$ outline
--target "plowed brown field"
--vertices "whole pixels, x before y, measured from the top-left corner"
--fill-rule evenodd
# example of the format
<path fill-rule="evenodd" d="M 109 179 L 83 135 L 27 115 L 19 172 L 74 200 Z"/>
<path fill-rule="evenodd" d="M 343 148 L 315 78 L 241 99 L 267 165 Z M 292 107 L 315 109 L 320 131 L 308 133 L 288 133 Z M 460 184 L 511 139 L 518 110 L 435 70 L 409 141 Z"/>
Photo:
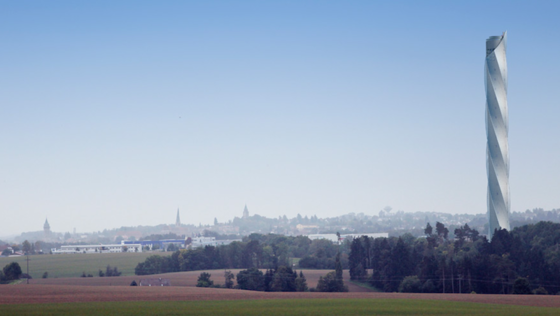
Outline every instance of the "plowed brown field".
<path fill-rule="evenodd" d="M 81 302 L 122 301 L 151 301 L 190 300 L 242 300 L 265 299 L 305 299 L 318 298 L 331 299 L 335 298 L 386 299 L 416 299 L 439 300 L 500 304 L 537 306 L 546 307 L 560 307 L 560 296 L 542 295 L 487 295 L 465 294 L 414 294 L 392 293 L 318 293 L 314 292 L 294 293 L 261 292 L 225 289 L 186 287 L 141 287 L 119 286 L 82 286 L 60 285 L 43 285 L 31 284 L 29 285 L 0 285 L 0 304 Z"/>
<path fill-rule="evenodd" d="M 83 278 L 63 278 L 41 279 L 31 279 L 30 284 L 57 285 L 72 285 L 95 286 L 129 286 L 134 279 L 138 283 L 140 279 L 149 278 L 165 278 L 170 280 L 171 286 L 188 286 L 192 287 L 196 286 L 198 277 L 202 271 L 191 271 L 187 272 L 182 272 L 142 276 L 103 277 Z M 330 270 L 302 270 L 307 280 L 308 287 L 316 287 L 319 278 L 327 274 Z M 369 292 L 372 290 L 349 283 L 349 275 L 348 271 L 344 271 L 345 283 L 348 287 L 350 292 Z M 215 284 L 224 284 L 224 270 L 207 270 Z M 237 274 L 241 269 L 230 269 L 232 273 Z"/>

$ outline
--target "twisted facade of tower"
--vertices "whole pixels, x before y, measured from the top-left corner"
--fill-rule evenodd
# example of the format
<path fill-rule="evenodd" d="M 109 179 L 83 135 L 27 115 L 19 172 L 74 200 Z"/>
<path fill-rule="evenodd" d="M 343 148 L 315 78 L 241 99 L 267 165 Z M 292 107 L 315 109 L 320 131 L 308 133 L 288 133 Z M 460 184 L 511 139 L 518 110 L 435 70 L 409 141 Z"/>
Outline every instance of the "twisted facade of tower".
<path fill-rule="evenodd" d="M 487 166 L 488 186 L 487 197 L 489 224 L 489 236 L 492 237 L 495 229 L 510 229 L 509 218 L 510 207 L 509 174 L 508 131 L 507 81 L 506 47 L 507 43 L 507 32 L 500 36 L 492 36 L 486 40 L 485 78 L 486 96 L 486 120 L 487 142 Z"/>

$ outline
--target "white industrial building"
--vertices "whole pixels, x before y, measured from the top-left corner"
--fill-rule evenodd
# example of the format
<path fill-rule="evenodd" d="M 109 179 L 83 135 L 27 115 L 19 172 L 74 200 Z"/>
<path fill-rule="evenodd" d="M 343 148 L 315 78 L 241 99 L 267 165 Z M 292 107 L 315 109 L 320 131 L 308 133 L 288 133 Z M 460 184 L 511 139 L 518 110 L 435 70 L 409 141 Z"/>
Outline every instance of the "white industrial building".
<path fill-rule="evenodd" d="M 52 248 L 51 251 L 54 254 L 63 254 L 86 253 L 121 253 L 125 248 L 127 252 L 142 252 L 142 244 L 129 244 L 125 245 L 121 244 L 107 244 L 105 245 L 99 244 L 97 245 L 64 245 L 59 249 Z"/>

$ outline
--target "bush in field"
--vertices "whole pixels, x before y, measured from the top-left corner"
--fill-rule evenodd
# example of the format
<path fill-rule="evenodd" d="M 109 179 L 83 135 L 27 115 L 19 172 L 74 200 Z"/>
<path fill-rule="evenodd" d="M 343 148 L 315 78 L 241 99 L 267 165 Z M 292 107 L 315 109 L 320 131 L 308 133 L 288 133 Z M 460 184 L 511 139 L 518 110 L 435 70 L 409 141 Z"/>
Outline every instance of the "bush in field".
<path fill-rule="evenodd" d="M 235 277 L 233 273 L 230 271 L 228 270 L 224 272 L 225 282 L 224 286 L 226 287 L 224 288 L 233 288 L 233 284 L 234 284 L 233 280 Z"/>
<path fill-rule="evenodd" d="M 316 291 L 321 292 L 348 292 L 348 288 L 344 285 L 342 279 L 338 278 L 336 272 L 330 272 L 325 276 L 320 278 L 316 287 Z"/>
<path fill-rule="evenodd" d="M 543 287 L 542 286 L 537 288 L 533 291 L 533 294 L 538 295 L 548 295 L 548 291 Z"/>
<path fill-rule="evenodd" d="M 211 274 L 204 272 L 202 272 L 199 276 L 197 282 L 196 287 L 209 287 L 213 286 L 213 282 L 214 281 L 210 280 Z"/>
<path fill-rule="evenodd" d="M 399 286 L 399 292 L 410 293 L 421 293 L 422 291 L 422 284 L 418 277 L 416 275 L 412 276 L 408 276 L 403 279 Z"/>
<path fill-rule="evenodd" d="M 264 291 L 265 287 L 264 282 L 264 277 L 263 273 L 259 270 L 255 268 L 251 268 L 246 270 L 240 271 L 237 275 L 237 281 L 238 285 L 237 286 L 239 289 L 248 290 Z"/>
<path fill-rule="evenodd" d="M 43 280 L 44 279 L 48 278 L 48 272 L 45 271 L 42 276 Z"/>
<path fill-rule="evenodd" d="M 7 265 L 3 268 L 3 272 L 5 280 L 8 281 L 19 279 L 22 274 L 22 271 L 20 265 L 16 262 L 12 262 Z"/>
<path fill-rule="evenodd" d="M 293 292 L 297 290 L 296 283 L 297 274 L 289 267 L 283 266 L 279 266 L 274 272 L 272 271 L 268 272 L 271 274 L 271 279 L 269 284 L 265 284 L 265 287 L 271 291 L 282 292 Z"/>
<path fill-rule="evenodd" d="M 114 267 L 109 266 L 111 265 L 107 265 L 106 269 L 105 274 L 107 277 L 116 277 L 121 275 L 121 273 L 116 266 Z"/>

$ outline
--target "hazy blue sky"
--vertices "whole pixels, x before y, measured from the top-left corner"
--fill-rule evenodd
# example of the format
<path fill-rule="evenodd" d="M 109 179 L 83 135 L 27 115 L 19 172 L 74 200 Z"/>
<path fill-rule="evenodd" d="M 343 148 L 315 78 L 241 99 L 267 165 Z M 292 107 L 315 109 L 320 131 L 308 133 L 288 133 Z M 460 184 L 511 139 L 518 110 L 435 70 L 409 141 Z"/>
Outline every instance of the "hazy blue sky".
<path fill-rule="evenodd" d="M 329 217 L 351 212 L 375 214 L 386 205 L 405 212 L 430 211 L 461 213 L 486 213 L 486 192 L 484 104 L 485 100 L 483 75 L 486 37 L 508 31 L 511 191 L 512 212 L 538 207 L 560 208 L 560 103 L 557 96 L 560 82 L 560 1 L 90 1 L 0 1 L 0 236 L 41 229 L 46 216 L 54 231 L 95 231 L 113 227 L 173 223 L 178 206 L 184 223 L 212 223 L 215 216 L 221 223 L 241 214 L 246 202 L 250 212 L 271 217 L 295 215 Z"/>

